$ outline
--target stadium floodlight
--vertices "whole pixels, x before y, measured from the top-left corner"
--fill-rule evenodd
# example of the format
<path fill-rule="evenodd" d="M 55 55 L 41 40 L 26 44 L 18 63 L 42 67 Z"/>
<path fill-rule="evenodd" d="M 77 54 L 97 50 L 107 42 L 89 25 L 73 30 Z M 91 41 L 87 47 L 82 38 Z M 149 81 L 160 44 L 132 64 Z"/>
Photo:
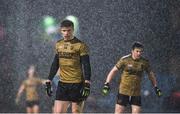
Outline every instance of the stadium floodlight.
<path fill-rule="evenodd" d="M 49 35 L 57 32 L 57 26 L 56 19 L 52 18 L 54 17 L 48 16 L 44 16 L 43 21 L 43 26 L 47 34 Z"/>

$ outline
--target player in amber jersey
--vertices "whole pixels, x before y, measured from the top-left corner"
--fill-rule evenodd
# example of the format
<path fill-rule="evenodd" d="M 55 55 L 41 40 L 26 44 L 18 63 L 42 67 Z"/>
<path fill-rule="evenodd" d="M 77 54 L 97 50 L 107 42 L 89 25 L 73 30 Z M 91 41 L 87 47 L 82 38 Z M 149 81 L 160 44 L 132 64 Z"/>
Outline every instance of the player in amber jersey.
<path fill-rule="evenodd" d="M 65 20 L 61 22 L 61 24 L 60 31 L 63 37 L 63 39 L 62 39 L 57 42 L 55 47 L 56 51 L 54 59 L 52 64 L 47 82 L 51 83 L 52 80 L 56 73 L 58 69 L 60 69 L 59 73 L 60 79 L 56 92 L 56 96 L 55 103 L 54 107 L 55 113 L 66 113 L 69 105 L 71 102 L 72 109 L 72 113 L 79 113 L 83 111 L 84 100 L 89 96 L 90 92 L 90 83 L 91 71 L 89 57 L 89 51 L 88 46 L 73 35 L 74 30 L 74 26 L 72 22 L 68 20 Z"/>
<path fill-rule="evenodd" d="M 112 79 L 115 75 L 118 70 L 122 70 L 121 78 L 120 80 L 119 91 L 117 96 L 117 100 L 115 108 L 115 113 L 123 113 L 126 105 L 129 104 L 132 106 L 132 113 L 140 113 L 141 107 L 141 97 L 140 93 L 141 89 L 141 80 L 144 70 L 148 75 L 148 76 L 151 81 L 153 86 L 154 86 L 156 94 L 159 96 L 161 96 L 162 95 L 161 90 L 157 87 L 157 83 L 155 75 L 152 70 L 151 68 L 148 60 L 142 57 L 143 45 L 140 43 L 139 42 L 135 42 L 132 47 L 132 49 L 131 54 L 125 56 L 119 59 L 119 60 L 116 64 L 112 69 L 108 75 L 106 81 L 102 90 L 102 92 L 105 96 L 109 91 L 110 89 L 109 84 Z"/>
<path fill-rule="evenodd" d="M 24 80 L 19 89 L 17 95 L 16 100 L 15 100 L 18 105 L 22 92 L 23 93 L 24 90 L 26 94 L 26 109 L 27 113 L 38 113 L 39 111 L 39 101 L 38 90 L 37 92 L 38 86 L 42 85 L 40 84 L 45 84 L 45 80 L 43 80 L 37 77 L 37 75 L 35 71 L 35 67 L 33 64 L 28 70 L 27 74 L 28 78 L 25 80 Z"/>

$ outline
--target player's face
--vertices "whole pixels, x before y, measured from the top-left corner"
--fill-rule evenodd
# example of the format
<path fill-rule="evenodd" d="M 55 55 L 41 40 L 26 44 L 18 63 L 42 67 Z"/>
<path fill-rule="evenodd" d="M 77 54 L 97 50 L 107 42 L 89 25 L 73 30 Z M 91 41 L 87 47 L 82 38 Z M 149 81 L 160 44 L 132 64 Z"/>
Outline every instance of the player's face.
<path fill-rule="evenodd" d="M 29 70 L 28 68 L 28 73 L 29 77 L 33 77 L 35 72 L 35 67 L 34 66 L 30 66 Z"/>
<path fill-rule="evenodd" d="M 61 27 L 60 32 L 61 30 L 61 34 L 65 40 L 71 39 L 73 37 L 73 33 L 74 31 L 72 27 Z"/>
<path fill-rule="evenodd" d="M 132 50 L 132 55 L 133 59 L 139 59 L 142 55 L 143 49 L 141 48 L 134 48 L 136 49 Z"/>

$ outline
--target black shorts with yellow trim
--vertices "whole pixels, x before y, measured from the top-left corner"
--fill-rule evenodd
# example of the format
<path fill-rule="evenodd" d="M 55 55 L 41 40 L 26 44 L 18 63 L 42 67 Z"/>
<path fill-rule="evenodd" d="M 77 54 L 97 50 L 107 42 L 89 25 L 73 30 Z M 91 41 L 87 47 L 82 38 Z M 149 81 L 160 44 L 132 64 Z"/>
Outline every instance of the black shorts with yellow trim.
<path fill-rule="evenodd" d="M 127 106 L 127 104 L 141 106 L 141 96 L 131 96 L 125 95 L 118 93 L 117 98 L 117 102 L 116 103 L 123 106 Z"/>
<path fill-rule="evenodd" d="M 82 96 L 82 92 L 81 94 L 83 87 L 83 83 L 68 83 L 60 82 L 59 80 L 58 85 L 56 92 L 56 98 L 54 99 L 58 100 L 63 101 L 80 102 L 84 100 Z"/>

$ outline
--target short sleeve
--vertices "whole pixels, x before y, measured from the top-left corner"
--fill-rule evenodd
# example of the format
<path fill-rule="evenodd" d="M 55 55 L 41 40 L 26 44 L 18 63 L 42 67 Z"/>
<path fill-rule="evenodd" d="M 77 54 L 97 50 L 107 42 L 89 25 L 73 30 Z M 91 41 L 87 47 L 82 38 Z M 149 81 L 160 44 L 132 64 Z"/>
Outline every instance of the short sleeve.
<path fill-rule="evenodd" d="M 58 52 L 58 44 L 56 43 L 54 50 L 55 54 L 59 53 Z"/>
<path fill-rule="evenodd" d="M 80 47 L 80 56 L 87 55 L 89 54 L 89 50 L 88 46 L 84 43 L 82 43 Z"/>
<path fill-rule="evenodd" d="M 120 70 L 124 64 L 124 61 L 121 57 L 116 64 L 115 66 Z"/>
<path fill-rule="evenodd" d="M 37 78 L 36 79 L 36 80 L 38 84 L 42 84 L 43 83 L 43 79 Z"/>
<path fill-rule="evenodd" d="M 26 82 L 28 81 L 24 80 L 22 83 L 22 85 L 26 86 Z"/>
<path fill-rule="evenodd" d="M 149 73 L 150 73 L 151 69 L 152 71 L 150 64 L 148 60 L 145 62 L 145 66 L 144 67 L 146 72 Z"/>

